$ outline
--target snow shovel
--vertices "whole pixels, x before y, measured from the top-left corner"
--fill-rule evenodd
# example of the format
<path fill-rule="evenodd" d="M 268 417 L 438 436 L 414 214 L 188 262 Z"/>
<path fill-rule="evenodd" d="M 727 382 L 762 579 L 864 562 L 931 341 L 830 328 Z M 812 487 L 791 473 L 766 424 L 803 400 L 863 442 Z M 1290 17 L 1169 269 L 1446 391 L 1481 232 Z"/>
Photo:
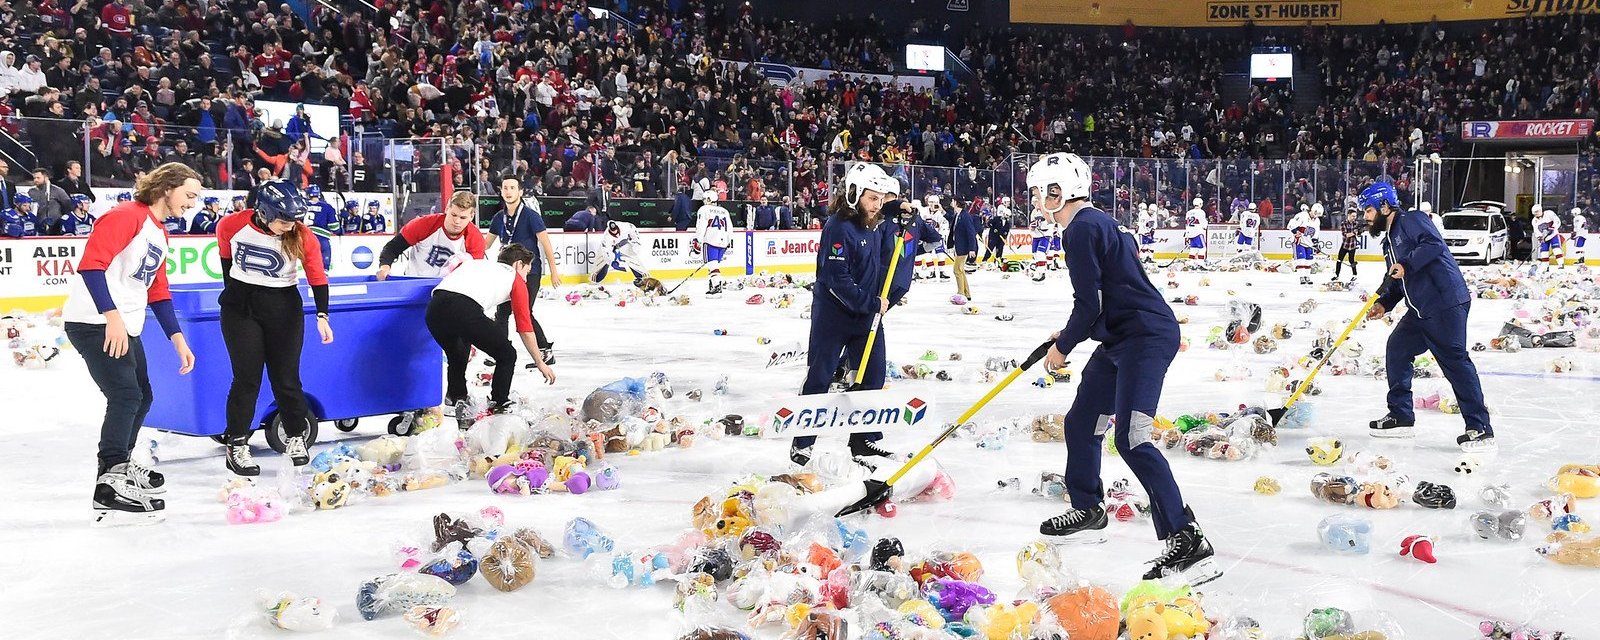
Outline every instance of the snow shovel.
<path fill-rule="evenodd" d="M 1313 379 L 1364 318 L 1368 311 L 1376 302 L 1379 296 L 1373 293 L 1348 325 L 1322 357 L 1314 366 L 1281 408 L 1269 409 L 1268 412 L 1271 422 L 1274 427 L 1280 424 L 1286 414 L 1290 410 L 1309 387 Z"/>
<path fill-rule="evenodd" d="M 835 517 L 842 517 L 871 509 L 886 502 L 892 497 L 894 484 L 925 458 L 938 446 L 971 418 L 1026 370 L 1044 358 L 1054 341 L 1050 340 L 1041 344 L 1020 364 L 949 426 L 944 429 L 934 440 L 927 444 L 885 481 L 871 479 L 865 480 L 865 496 L 837 512 Z"/>

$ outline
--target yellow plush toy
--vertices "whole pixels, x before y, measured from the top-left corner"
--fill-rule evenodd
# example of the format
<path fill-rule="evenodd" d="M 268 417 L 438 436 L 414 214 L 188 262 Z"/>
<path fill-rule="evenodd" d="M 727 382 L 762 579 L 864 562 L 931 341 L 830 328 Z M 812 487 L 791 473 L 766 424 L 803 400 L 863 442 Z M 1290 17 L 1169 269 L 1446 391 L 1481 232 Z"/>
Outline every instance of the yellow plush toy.
<path fill-rule="evenodd" d="M 1600 465 L 1583 465 L 1569 464 L 1561 467 L 1557 474 L 1549 483 L 1549 488 L 1559 493 L 1569 493 L 1578 498 L 1594 498 L 1600 495 Z"/>
<path fill-rule="evenodd" d="M 1031 627 L 1039 612 L 1039 606 L 1033 601 L 1024 601 L 1016 605 L 1002 603 L 989 606 L 974 606 L 966 612 L 965 621 L 979 632 L 981 638 L 988 640 L 1009 640 L 1013 638 L 1028 637 L 1031 633 Z"/>
<path fill-rule="evenodd" d="M 1180 638 L 1203 638 L 1211 626 L 1197 600 L 1187 596 L 1179 596 L 1169 603 L 1163 603 L 1151 596 L 1137 596 L 1130 601 L 1125 622 L 1130 640 L 1166 640 Z"/>
<path fill-rule="evenodd" d="M 1165 607 L 1159 603 L 1152 601 L 1149 606 L 1145 606 L 1129 612 L 1124 621 L 1129 640 L 1168 640 L 1169 636 L 1161 612 Z"/>
<path fill-rule="evenodd" d="M 708 530 L 703 531 L 709 538 L 718 539 L 731 537 L 736 538 L 740 536 L 754 524 L 750 511 L 750 503 L 743 499 L 730 497 L 723 500 L 721 507 L 721 515 Z"/>
<path fill-rule="evenodd" d="M 1314 464 L 1321 466 L 1330 466 L 1338 462 L 1343 457 L 1342 442 L 1337 439 L 1328 437 L 1310 439 L 1305 451 Z"/>

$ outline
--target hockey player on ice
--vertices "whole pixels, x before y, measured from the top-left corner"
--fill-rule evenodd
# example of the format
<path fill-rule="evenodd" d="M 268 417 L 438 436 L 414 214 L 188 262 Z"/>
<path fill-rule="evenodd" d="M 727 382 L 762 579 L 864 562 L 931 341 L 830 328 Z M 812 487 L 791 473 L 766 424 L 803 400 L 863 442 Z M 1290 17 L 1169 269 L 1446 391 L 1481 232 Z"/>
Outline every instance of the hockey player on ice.
<path fill-rule="evenodd" d="M 1292 218 L 1288 225 L 1288 229 L 1293 237 L 1293 246 L 1294 268 L 1299 277 L 1299 283 L 1303 285 L 1312 285 L 1311 269 L 1315 254 L 1315 238 L 1318 225 L 1314 222 L 1311 211 L 1302 204 L 1302 209 Z"/>
<path fill-rule="evenodd" d="M 1033 266 L 1031 274 L 1033 280 L 1037 282 L 1045 279 L 1047 263 L 1050 255 L 1051 238 L 1056 232 L 1054 226 L 1042 212 L 1036 209 L 1031 213 L 1029 228 L 1032 235 Z"/>
<path fill-rule="evenodd" d="M 605 234 L 600 237 L 611 257 L 610 261 L 600 265 L 591 279 L 597 283 L 603 282 L 612 269 L 629 273 L 633 276 L 633 285 L 642 289 L 645 288 L 645 280 L 649 276 L 638 253 L 641 243 L 636 224 L 612 220 L 608 221 Z"/>
<path fill-rule="evenodd" d="M 918 254 L 914 261 L 917 279 L 936 279 L 948 281 L 952 278 L 949 266 L 947 241 L 950 236 L 950 226 L 945 216 L 945 210 L 938 196 L 931 194 L 925 197 L 925 205 L 920 208 L 919 213 L 926 224 L 938 233 L 940 239 L 930 242 L 921 242 Z"/>
<path fill-rule="evenodd" d="M 221 200 L 211 195 L 202 199 L 203 205 L 190 221 L 189 235 L 210 235 L 215 234 L 217 224 L 222 216 Z M 70 235 L 85 235 L 89 232 L 85 231 L 80 234 L 67 234 Z M 77 203 L 77 195 L 72 199 Z"/>
<path fill-rule="evenodd" d="M 1436 229 L 1442 233 L 1444 229 L 1442 216 L 1434 212 L 1433 208 L 1430 202 L 1424 201 L 1419 205 L 1419 210 L 1430 218 Z"/>
<path fill-rule="evenodd" d="M 1142 206 L 1136 221 L 1136 232 L 1139 244 L 1139 255 L 1142 262 L 1153 262 L 1154 248 L 1156 240 L 1155 231 L 1157 225 L 1156 204 Z"/>
<path fill-rule="evenodd" d="M 1091 339 L 1099 343 L 1084 369 L 1074 400 L 1064 419 L 1068 456 L 1065 477 L 1071 509 L 1040 524 L 1042 536 L 1065 542 L 1089 541 L 1108 525 L 1101 476 L 1102 441 L 1109 429 L 1121 457 L 1150 495 L 1152 521 L 1158 538 L 1165 541 L 1165 549 L 1142 578 L 1151 580 L 1177 576 L 1196 586 L 1222 575 L 1211 556 L 1215 554 L 1183 498 L 1169 465 L 1150 437 L 1165 376 L 1179 349 L 1180 331 L 1174 313 L 1136 261 L 1132 238 L 1117 231 L 1114 219 L 1090 203 L 1090 169 L 1077 155 L 1057 153 L 1046 156 L 1027 173 L 1027 185 L 1036 210 L 1046 212 L 1065 230 L 1072 305 L 1065 327 L 1055 334 L 1044 364 L 1051 369 L 1060 368 L 1075 347 Z"/>
<path fill-rule="evenodd" d="M 1246 210 L 1238 214 L 1238 226 L 1236 242 L 1242 254 L 1256 249 L 1255 243 L 1260 231 L 1260 217 L 1253 202 Z"/>
<path fill-rule="evenodd" d="M 693 242 L 693 251 L 697 253 L 702 252 L 709 271 L 708 295 L 721 294 L 725 286 L 721 272 L 722 263 L 725 253 L 733 241 L 731 218 L 727 210 L 716 203 L 718 191 L 708 189 L 703 192 L 704 203 L 697 213 L 696 236 Z"/>
<path fill-rule="evenodd" d="M 1571 256 L 1577 265 L 1585 266 L 1585 255 L 1586 235 L 1588 231 L 1587 222 L 1582 208 L 1574 207 L 1571 211 L 1572 229 Z"/>
<path fill-rule="evenodd" d="M 377 279 L 381 281 L 387 278 L 395 261 L 404 253 L 409 256 L 404 273 L 409 276 L 432 277 L 443 277 L 452 258 L 464 254 L 479 260 L 484 259 L 487 243 L 474 221 L 477 211 L 477 199 L 474 193 L 462 191 L 454 193 L 445 212 L 421 216 L 408 222 L 380 251 Z"/>
<path fill-rule="evenodd" d="M 1193 208 L 1186 213 L 1185 220 L 1185 237 L 1188 248 L 1188 260 L 1204 260 L 1206 256 L 1206 232 L 1207 224 L 1206 215 L 1202 207 L 1204 201 L 1200 198 L 1195 198 L 1192 202 Z"/>
<path fill-rule="evenodd" d="M 1548 258 L 1549 266 L 1564 266 L 1562 237 L 1560 233 L 1560 221 L 1556 212 L 1552 209 L 1534 205 L 1533 218 L 1533 224 L 1537 234 L 1536 238 L 1539 244 L 1539 261 Z"/>

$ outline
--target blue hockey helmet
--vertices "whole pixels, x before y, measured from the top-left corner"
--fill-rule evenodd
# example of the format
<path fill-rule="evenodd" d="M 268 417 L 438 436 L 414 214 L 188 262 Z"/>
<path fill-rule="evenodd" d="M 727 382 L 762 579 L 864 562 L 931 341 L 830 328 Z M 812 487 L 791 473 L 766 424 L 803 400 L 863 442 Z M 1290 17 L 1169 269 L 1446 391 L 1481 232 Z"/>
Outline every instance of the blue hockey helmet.
<path fill-rule="evenodd" d="M 343 207 L 346 211 L 353 211 L 358 210 L 361 202 L 351 199 L 353 200 L 345 200 Z"/>
<path fill-rule="evenodd" d="M 307 206 L 299 189 L 286 180 L 274 180 L 262 184 L 257 188 L 254 208 L 257 215 L 267 222 L 281 220 L 298 222 Z"/>
<path fill-rule="evenodd" d="M 248 200 L 247 195 L 240 193 L 242 194 L 236 194 L 231 198 L 232 202 L 244 202 Z"/>
<path fill-rule="evenodd" d="M 32 204 L 35 202 L 31 197 L 25 194 L 17 194 L 13 201 L 15 205 Z"/>
<path fill-rule="evenodd" d="M 214 196 L 208 196 L 202 199 L 203 205 L 208 207 L 214 205 L 220 205 L 220 199 Z"/>
<path fill-rule="evenodd" d="M 1397 209 L 1399 205 L 1398 197 L 1393 184 L 1379 181 L 1372 184 L 1365 188 L 1358 197 L 1358 206 L 1363 209 L 1379 209 L 1381 205 L 1387 205 L 1393 209 Z"/>
<path fill-rule="evenodd" d="M 377 199 L 367 201 L 366 206 L 370 208 L 377 208 L 381 206 Z"/>
<path fill-rule="evenodd" d="M 81 194 L 75 194 L 71 196 L 71 200 L 75 208 L 92 202 L 88 195 Z"/>
<path fill-rule="evenodd" d="M 134 200 L 132 192 L 125 191 L 117 194 L 115 198 L 116 202 L 125 202 Z"/>
<path fill-rule="evenodd" d="M 304 191 L 304 196 L 307 198 L 316 198 L 320 199 L 322 196 L 322 192 L 319 186 L 315 185 L 308 185 Z"/>

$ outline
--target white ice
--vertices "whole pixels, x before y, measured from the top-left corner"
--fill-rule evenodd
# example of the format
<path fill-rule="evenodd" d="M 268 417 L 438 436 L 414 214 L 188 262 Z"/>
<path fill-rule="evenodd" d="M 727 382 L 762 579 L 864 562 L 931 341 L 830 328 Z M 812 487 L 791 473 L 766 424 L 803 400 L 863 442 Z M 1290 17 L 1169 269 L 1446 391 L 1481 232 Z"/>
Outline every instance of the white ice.
<path fill-rule="evenodd" d="M 67 354 L 43 372 L 0 366 L 0 401 L 4 417 L 0 546 L 7 554 L 1 588 L 7 637 L 215 638 L 275 636 L 253 603 L 257 589 L 319 596 L 338 609 L 341 622 L 323 638 L 394 637 L 413 633 L 396 616 L 365 623 L 354 610 L 355 590 L 363 580 L 398 569 L 391 552 L 395 542 L 426 534 L 432 514 L 499 505 L 513 524 L 535 527 L 555 540 L 570 517 L 587 516 L 632 550 L 670 541 L 688 524 L 691 504 L 743 474 L 787 471 L 786 441 L 702 438 L 695 447 L 619 459 L 624 488 L 616 492 L 512 498 L 491 495 L 481 480 L 364 502 L 337 511 L 296 513 L 276 524 L 229 526 L 214 494 L 229 476 L 211 440 L 151 432 L 169 482 L 167 523 L 150 527 L 91 529 L 88 524 L 96 436 L 103 406 L 76 354 Z M 1588 352 L 1529 349 L 1517 354 L 1475 353 L 1502 446 L 1497 464 L 1470 479 L 1453 475 L 1461 417 L 1421 409 L 1415 440 L 1378 441 L 1364 434 L 1366 422 L 1383 414 L 1384 383 L 1372 378 L 1321 376 L 1315 428 L 1281 433 L 1282 445 L 1259 460 L 1226 463 L 1167 452 L 1178 481 L 1215 546 L 1226 575 L 1203 588 L 1210 611 L 1244 612 L 1261 620 L 1274 638 L 1288 637 L 1314 605 L 1386 613 L 1414 639 L 1474 638 L 1479 620 L 1496 618 L 1560 629 L 1585 637 L 1600 634 L 1598 570 L 1559 566 L 1534 554 L 1539 528 L 1518 544 L 1471 540 L 1466 516 L 1483 505 L 1476 495 L 1485 481 L 1510 482 L 1519 508 L 1549 494 L 1542 484 L 1562 463 L 1600 463 L 1600 359 Z M 789 309 L 745 305 L 747 290 L 683 307 L 541 301 L 535 310 L 557 344 L 559 383 L 551 389 L 524 374 L 516 386 L 536 402 L 555 403 L 621 377 L 666 371 L 679 392 L 703 387 L 705 403 L 673 405 L 694 415 L 759 414 L 773 399 L 798 392 L 804 364 L 766 368 L 765 336 L 780 344 L 806 339 L 808 293 Z M 888 314 L 885 336 L 892 361 L 913 364 L 926 349 L 963 354 L 963 361 L 934 363 L 957 374 L 957 382 L 901 381 L 934 396 L 934 419 L 888 437 L 892 447 L 911 451 L 987 389 L 972 379 L 988 356 L 1019 358 L 1064 323 L 1071 299 L 1064 271 L 1041 284 L 986 271 L 972 277 L 977 316 L 949 304 L 951 284 L 918 282 L 907 305 Z M 1064 503 L 995 491 L 997 480 L 1063 468 L 1064 445 L 1034 443 L 1022 432 L 1001 451 L 977 449 L 971 439 L 948 440 L 935 455 L 959 486 L 953 502 L 905 505 L 894 520 L 870 516 L 863 524 L 873 537 L 899 536 L 910 550 L 967 549 L 985 562 L 985 583 L 1005 598 L 1019 590 L 1014 555 Z M 1194 342 L 1167 373 L 1162 415 L 1282 402 L 1262 390 L 1271 364 L 1307 351 L 1314 332 L 1301 330 L 1274 355 L 1208 350 L 1203 336 L 1222 320 L 1228 288 L 1266 307 L 1265 322 L 1343 323 L 1360 305 L 1355 293 L 1313 293 L 1288 273 L 1210 273 L 1211 286 L 1198 287 L 1199 273 L 1179 273 L 1180 291 L 1200 296 L 1183 331 Z M 612 590 L 574 559 L 541 562 L 533 585 L 507 595 L 474 578 L 453 601 L 467 621 L 455 637 L 666 638 L 685 627 L 672 609 L 670 587 Z M 1314 468 L 1302 451 L 1306 437 L 1339 436 L 1349 451 L 1376 451 L 1392 456 L 1410 476 L 1454 486 L 1461 505 L 1453 511 L 1429 511 L 1408 503 L 1386 512 L 1319 503 L 1306 490 Z M 1068 548 L 1064 560 L 1078 576 L 1123 590 L 1160 551 L 1148 520 L 1112 524 L 1105 545 Z M 1067 409 L 1077 383 L 1035 388 L 1036 370 L 1003 393 L 978 419 L 994 423 Z M 1337 512 L 1369 518 L 1375 525 L 1371 555 L 1337 556 L 1317 542 L 1316 521 Z M 1513 302 L 1474 300 L 1468 342 L 1487 341 L 1511 314 Z M 1397 556 L 1401 538 L 1418 533 L 1439 536 L 1437 566 Z M 381 416 L 344 435 L 323 424 L 323 441 L 361 441 L 382 433 Z M 1247 382 L 1214 382 L 1213 371 L 1236 360 L 1248 364 L 1254 376 Z M 1388 328 L 1378 322 L 1354 335 L 1370 353 L 1380 353 Z M 1558 354 L 1580 362 L 1577 374 L 1542 375 L 1543 363 Z M 1285 491 L 1269 498 L 1251 492 L 1258 475 L 1277 477 Z M 1132 476 L 1118 458 L 1106 458 L 1106 480 Z M 262 449 L 268 479 L 287 463 Z M 721 374 L 732 378 L 727 397 L 708 393 Z M 1361 282 L 1375 286 L 1380 267 L 1365 262 Z M 1595 500 L 1586 500 L 1578 513 L 1600 524 Z M 1322 303 L 1309 317 L 1295 311 L 1308 296 Z M 1070 359 L 1080 368 L 1093 345 L 1084 345 Z M 1445 387 L 1443 379 L 1423 380 L 1418 391 Z M 743 617 L 723 603 L 722 620 Z M 1000 311 L 1017 314 L 1013 323 L 993 319 Z"/>

